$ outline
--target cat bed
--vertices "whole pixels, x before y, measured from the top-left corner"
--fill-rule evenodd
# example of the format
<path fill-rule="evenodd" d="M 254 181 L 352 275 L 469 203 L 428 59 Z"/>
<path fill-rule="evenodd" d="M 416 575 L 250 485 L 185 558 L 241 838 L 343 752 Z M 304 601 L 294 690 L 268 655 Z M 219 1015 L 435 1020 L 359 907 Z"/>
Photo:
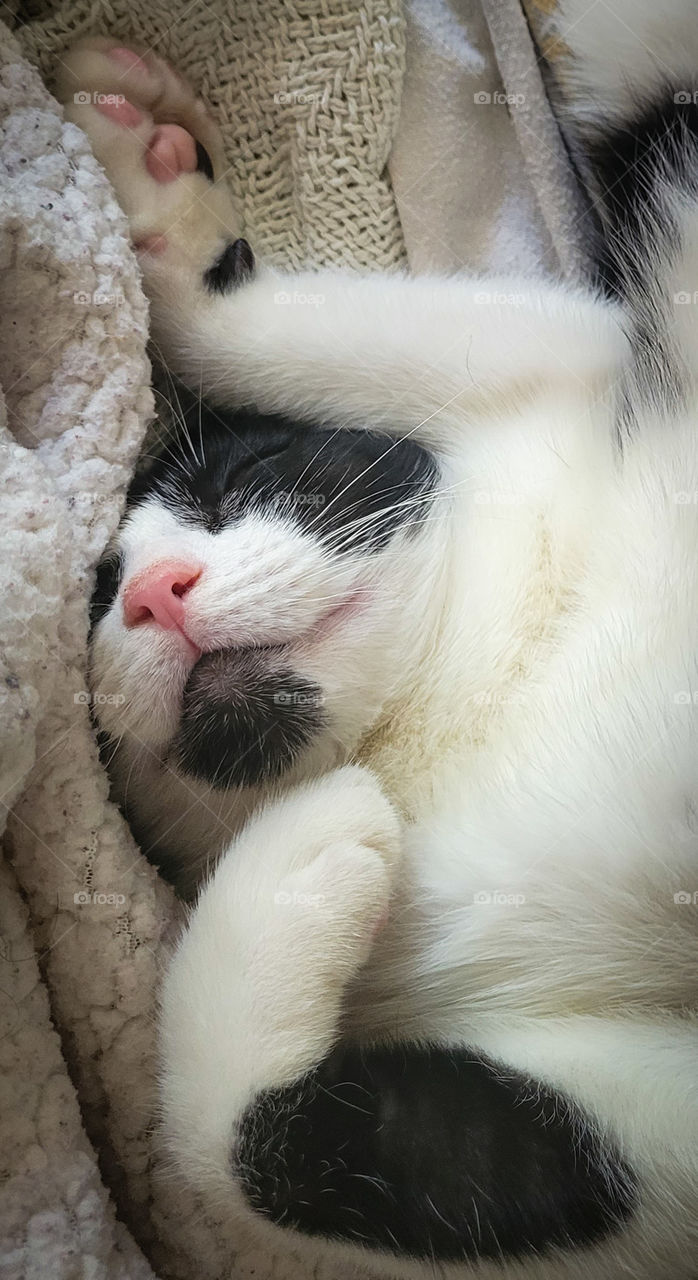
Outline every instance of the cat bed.
<path fill-rule="evenodd" d="M 0 24 L 2 342 L 0 346 L 2 522 L 0 653 L 0 796 L 5 827 L 0 914 L 1 1267 L 6 1280 L 37 1277 L 125 1280 L 302 1277 L 292 1254 L 273 1259 L 176 1191 L 155 1157 L 155 1005 L 158 977 L 182 910 L 138 849 L 109 795 L 92 730 L 86 673 L 88 610 L 95 565 L 119 518 L 125 491 L 154 408 L 146 350 L 149 319 L 123 217 L 83 134 L 66 123 L 46 87 L 61 51 L 81 34 L 100 32 L 156 47 L 199 85 L 222 124 L 233 187 L 254 249 L 278 265 L 335 264 L 379 270 L 508 266 L 574 274 L 584 270 L 577 197 L 541 83 L 522 12 L 516 3 L 425 0 L 311 0 L 296 9 L 279 0 L 195 0 L 174 20 L 167 0 L 137 6 L 132 0 L 34 0 L 27 13 L 17 12 L 14 35 Z"/>

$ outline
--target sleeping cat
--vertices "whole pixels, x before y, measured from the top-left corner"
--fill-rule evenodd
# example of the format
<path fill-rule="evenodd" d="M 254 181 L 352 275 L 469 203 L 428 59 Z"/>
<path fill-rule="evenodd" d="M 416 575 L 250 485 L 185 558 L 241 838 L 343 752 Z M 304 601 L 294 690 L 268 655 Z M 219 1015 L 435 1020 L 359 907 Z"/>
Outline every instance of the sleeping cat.
<path fill-rule="evenodd" d="M 691 1280 L 698 1237 L 698 1026 L 696 1021 L 698 842 L 698 332 L 693 319 L 698 275 L 698 35 L 689 4 L 597 6 L 590 24 L 575 0 L 560 20 L 584 70 L 576 130 L 605 221 L 607 294 L 521 280 L 354 277 L 331 271 L 282 275 L 256 262 L 231 206 L 216 127 L 182 79 L 158 58 L 94 37 L 65 56 L 58 85 L 72 119 L 86 130 L 127 214 L 151 303 L 153 331 L 172 371 L 206 398 L 183 404 L 181 436 L 133 486 L 122 525 L 99 571 L 92 641 L 92 677 L 115 788 L 145 846 L 186 893 L 201 889 L 161 993 L 162 1103 L 168 1146 L 183 1176 L 218 1212 L 245 1216 L 275 1245 L 305 1252 L 309 1276 L 320 1257 L 394 1276 L 505 1276 L 518 1280 Z"/>

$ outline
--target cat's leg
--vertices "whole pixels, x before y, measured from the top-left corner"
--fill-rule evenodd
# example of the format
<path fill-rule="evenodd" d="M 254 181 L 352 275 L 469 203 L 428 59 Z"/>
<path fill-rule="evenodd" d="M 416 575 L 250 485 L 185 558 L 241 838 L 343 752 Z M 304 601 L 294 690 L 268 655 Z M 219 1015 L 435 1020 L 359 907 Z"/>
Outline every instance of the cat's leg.
<path fill-rule="evenodd" d="M 594 394 L 612 378 L 626 347 L 614 310 L 593 298 L 526 281 L 355 276 L 328 271 L 281 274 L 256 263 L 241 241 L 238 219 L 222 180 L 212 184 L 203 171 L 185 171 L 178 171 L 186 145 L 180 136 L 163 164 L 152 162 L 153 149 L 163 150 L 155 132 L 168 117 L 203 141 L 204 115 L 190 89 L 180 80 L 181 103 L 173 86 L 156 104 L 150 79 L 162 80 L 166 73 L 152 55 L 121 69 L 129 55 L 89 40 L 65 56 L 58 89 L 70 117 L 87 132 L 129 217 L 150 300 L 154 334 L 170 367 L 216 403 L 241 404 L 346 425 L 380 424 L 399 434 L 410 432 L 437 448 L 462 439 L 466 424 L 475 414 L 531 399 L 555 383 Z M 98 98 L 120 92 L 125 101 L 116 107 Z M 213 126 L 206 117 L 206 148 L 211 151 Z"/>
<path fill-rule="evenodd" d="M 202 100 L 197 97 L 182 76 L 154 53 L 126 48 L 105 37 L 84 38 L 62 57 L 56 73 L 56 94 L 63 103 L 66 118 L 83 128 L 89 137 L 93 151 L 107 171 L 121 205 L 128 217 L 132 241 L 148 276 L 148 266 L 159 259 L 166 242 L 169 262 L 175 246 L 203 271 L 212 258 L 237 237 L 237 220 L 225 180 L 226 166 L 220 133 Z"/>
<path fill-rule="evenodd" d="M 407 1041 L 358 1046 L 340 1037 L 344 991 L 368 957 L 376 932 L 391 906 L 391 891 L 400 863 L 400 825 L 371 774 L 349 766 L 285 796 L 261 811 L 237 838 L 203 892 L 165 980 L 162 1001 L 162 1094 L 168 1147 L 182 1173 L 217 1211 L 241 1215 L 272 1233 L 291 1228 L 295 1244 L 311 1241 L 313 1250 L 366 1247 L 394 1262 L 395 1256 L 433 1263 L 534 1256 L 551 1245 L 571 1248 L 612 1239 L 633 1208 L 633 1188 L 615 1150 L 569 1112 L 563 1097 L 466 1046 Z"/>
<path fill-rule="evenodd" d="M 162 997 L 163 1102 L 167 1140 L 177 1163 L 192 1177 L 207 1186 L 219 1179 L 225 1192 L 232 1193 L 230 1160 L 242 1116 L 261 1090 L 292 1084 L 324 1057 L 336 1041 L 343 993 L 369 955 L 375 932 L 386 915 L 400 850 L 400 821 L 372 775 L 357 766 L 346 766 L 265 806 L 234 841 L 201 894 L 166 977 Z"/>

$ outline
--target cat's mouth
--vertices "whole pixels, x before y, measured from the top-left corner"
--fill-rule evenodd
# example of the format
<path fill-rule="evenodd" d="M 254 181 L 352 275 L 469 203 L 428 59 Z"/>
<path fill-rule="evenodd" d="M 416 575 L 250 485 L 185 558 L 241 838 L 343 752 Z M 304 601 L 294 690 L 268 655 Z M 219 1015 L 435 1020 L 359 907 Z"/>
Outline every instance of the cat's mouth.
<path fill-rule="evenodd" d="M 205 635 L 205 626 L 201 628 L 180 624 L 172 627 L 169 632 L 177 641 L 181 656 L 192 670 L 204 655 L 214 652 L 228 651 L 241 653 L 256 649 L 275 649 L 289 651 L 305 649 L 328 638 L 339 626 L 362 610 L 368 602 L 368 594 L 363 588 L 357 588 L 328 607 L 311 625 L 290 638 L 287 633 L 269 634 L 257 642 L 251 643 L 222 645 L 219 639 L 208 641 Z"/>

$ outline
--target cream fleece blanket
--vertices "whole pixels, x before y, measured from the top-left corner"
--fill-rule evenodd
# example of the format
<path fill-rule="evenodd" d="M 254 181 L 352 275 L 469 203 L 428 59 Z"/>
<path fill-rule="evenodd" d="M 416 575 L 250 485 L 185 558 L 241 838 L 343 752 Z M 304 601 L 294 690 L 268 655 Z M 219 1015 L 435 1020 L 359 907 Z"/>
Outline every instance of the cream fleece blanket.
<path fill-rule="evenodd" d="M 405 15 L 398 0 L 309 0 L 297 9 L 281 0 L 193 0 L 176 18 L 168 0 L 72 0 L 66 5 L 38 0 L 14 39 L 0 23 L 0 330 L 0 449 L 2 552 L 0 562 L 0 797 L 6 859 L 0 870 L 0 1275 L 5 1280 L 114 1280 L 243 1278 L 301 1280 L 294 1257 L 259 1257 L 252 1243 L 210 1220 L 160 1172 L 154 1154 L 154 1011 L 158 974 L 179 915 L 172 896 L 140 854 L 109 796 L 92 735 L 85 673 L 88 608 L 94 565 L 119 519 L 124 493 L 153 410 L 146 346 L 147 312 L 122 215 L 83 135 L 63 119 L 35 68 L 48 80 L 62 48 L 87 31 L 135 38 L 173 59 L 201 87 L 222 122 L 231 177 L 254 247 L 279 264 L 339 262 L 358 268 L 528 264 L 532 270 L 577 269 L 575 239 L 568 179 L 555 156 L 533 173 L 505 104 L 475 102 L 474 94 L 503 92 L 486 18 L 475 0 L 413 0 Z M 515 46 L 531 74 L 536 60 L 518 35 Z M 532 128 L 550 129 L 537 103 Z M 323 1274 L 349 1280 L 351 1270 Z"/>

